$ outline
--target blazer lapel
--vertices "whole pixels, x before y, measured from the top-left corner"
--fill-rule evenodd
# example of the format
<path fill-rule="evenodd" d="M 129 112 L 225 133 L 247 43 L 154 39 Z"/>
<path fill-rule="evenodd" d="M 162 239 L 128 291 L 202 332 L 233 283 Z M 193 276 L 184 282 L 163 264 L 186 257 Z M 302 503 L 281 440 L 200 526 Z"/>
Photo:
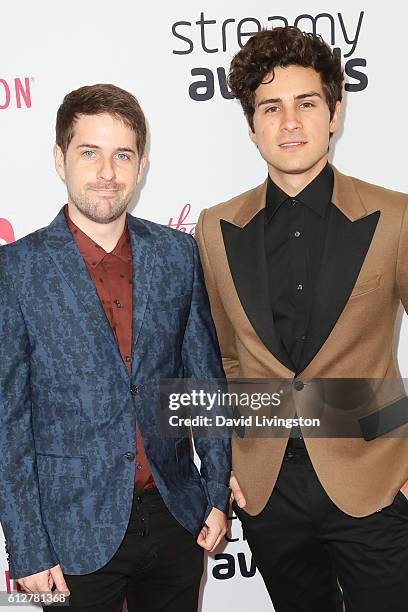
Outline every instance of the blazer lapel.
<path fill-rule="evenodd" d="M 231 223 L 221 218 L 220 223 L 229 266 L 235 287 L 244 311 L 261 341 L 276 358 L 290 370 L 294 372 L 294 366 L 277 333 L 273 318 L 269 295 L 264 244 L 264 213 L 267 183 L 265 182 L 253 192 L 237 213 Z"/>
<path fill-rule="evenodd" d="M 94 285 L 90 277 L 84 261 L 72 236 L 65 219 L 64 209 L 62 208 L 58 215 L 45 231 L 46 235 L 45 245 L 51 258 L 59 271 L 87 312 L 96 330 L 103 335 L 112 348 L 119 362 L 122 375 L 128 379 L 127 371 L 119 352 L 118 347 Z"/>
<path fill-rule="evenodd" d="M 356 190 L 352 179 L 341 174 L 334 168 L 334 188 L 332 200 L 334 205 L 331 209 L 321 266 L 315 288 L 312 309 L 305 343 L 297 375 L 304 370 L 318 352 L 327 339 L 344 309 L 355 284 L 371 243 L 380 215 L 380 211 L 368 213 Z"/>
<path fill-rule="evenodd" d="M 136 349 L 141 330 L 150 290 L 152 277 L 156 258 L 156 241 L 148 227 L 141 219 L 132 216 L 128 214 L 128 224 L 131 242 L 133 267 L 133 293 L 132 300 L 133 304 L 132 331 L 132 374 L 134 375 L 139 362 L 136 357 Z"/>

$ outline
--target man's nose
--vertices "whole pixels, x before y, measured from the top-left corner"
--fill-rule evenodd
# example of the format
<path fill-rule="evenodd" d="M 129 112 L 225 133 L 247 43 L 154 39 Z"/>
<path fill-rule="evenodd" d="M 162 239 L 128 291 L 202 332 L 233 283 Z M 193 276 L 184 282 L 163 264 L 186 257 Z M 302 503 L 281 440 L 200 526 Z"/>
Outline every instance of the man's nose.
<path fill-rule="evenodd" d="M 299 130 L 302 126 L 299 115 L 295 109 L 286 109 L 282 115 L 282 122 L 281 126 L 282 130 L 290 132 Z"/>
<path fill-rule="evenodd" d="M 112 181 L 115 177 L 115 171 L 114 164 L 112 158 L 108 157 L 102 157 L 100 165 L 98 169 L 98 178 L 102 179 L 106 181 Z"/>

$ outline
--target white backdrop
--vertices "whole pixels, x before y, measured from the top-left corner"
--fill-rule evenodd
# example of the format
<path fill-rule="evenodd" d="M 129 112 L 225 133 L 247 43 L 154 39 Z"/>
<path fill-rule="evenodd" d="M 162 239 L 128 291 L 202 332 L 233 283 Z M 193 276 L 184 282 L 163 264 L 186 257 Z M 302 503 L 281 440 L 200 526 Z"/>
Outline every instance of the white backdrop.
<path fill-rule="evenodd" d="M 102 0 L 33 3 L 29 0 L 17 0 L 0 4 L 0 171 L 2 190 L 0 205 L 0 245 L 11 241 L 49 223 L 65 201 L 65 190 L 54 172 L 52 154 L 56 110 L 67 92 L 85 84 L 112 82 L 136 94 L 147 116 L 151 136 L 149 167 L 134 214 L 174 226 L 192 232 L 201 208 L 210 206 L 260 183 L 266 176 L 265 165 L 248 139 L 246 125 L 238 103 L 226 97 L 225 71 L 233 54 L 257 28 L 296 23 L 303 29 L 311 31 L 314 26 L 341 55 L 348 74 L 343 128 L 332 143 L 332 160 L 342 171 L 396 190 L 408 191 L 406 164 L 406 119 L 405 104 L 408 88 L 403 67 L 406 54 L 406 23 L 408 16 L 405 1 L 390 0 L 386 4 L 362 3 L 352 0 L 317 2 L 249 0 L 216 0 L 137 3 L 131 0 L 115 3 Z M 251 557 L 237 520 L 232 518 L 231 541 L 209 559 L 202 598 L 202 612 L 222 612 L 227 607 L 239 611 L 255 609 L 259 612 L 272 610 L 262 581 L 251 565 Z M 401 372 L 408 376 L 408 325 L 404 318 L 399 345 Z M 7 565 L 0 534 L 0 590 L 7 590 Z"/>

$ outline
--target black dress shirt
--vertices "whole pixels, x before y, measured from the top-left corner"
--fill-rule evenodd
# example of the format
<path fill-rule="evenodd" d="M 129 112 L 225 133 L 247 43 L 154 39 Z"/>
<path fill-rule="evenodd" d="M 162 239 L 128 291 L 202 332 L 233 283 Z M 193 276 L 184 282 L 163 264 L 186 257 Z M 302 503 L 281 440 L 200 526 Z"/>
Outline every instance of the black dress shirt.
<path fill-rule="evenodd" d="M 314 288 L 319 271 L 330 212 L 333 187 L 333 170 L 328 163 L 318 176 L 294 197 L 290 197 L 269 178 L 268 181 L 265 212 L 265 251 L 271 307 L 277 332 L 293 364 L 293 369 L 297 371 L 305 340 L 312 306 Z"/>

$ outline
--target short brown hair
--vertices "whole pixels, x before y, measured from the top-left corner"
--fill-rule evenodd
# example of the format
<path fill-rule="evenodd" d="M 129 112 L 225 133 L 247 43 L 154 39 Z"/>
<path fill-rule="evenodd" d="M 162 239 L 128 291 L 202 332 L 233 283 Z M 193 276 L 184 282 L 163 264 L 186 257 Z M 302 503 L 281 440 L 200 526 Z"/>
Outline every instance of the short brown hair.
<path fill-rule="evenodd" d="M 120 120 L 135 132 L 137 139 L 137 148 L 139 156 L 143 154 L 146 143 L 146 122 L 144 114 L 136 98 L 130 93 L 112 84 L 96 84 L 88 86 L 84 86 L 67 94 L 57 112 L 56 127 L 56 143 L 60 146 L 64 156 L 73 137 L 75 122 L 79 115 L 94 115 L 106 113 Z"/>
<path fill-rule="evenodd" d="M 277 27 L 270 30 L 262 30 L 250 38 L 243 48 L 235 55 L 231 63 L 228 80 L 232 95 L 240 101 L 250 127 L 254 130 L 253 122 L 255 95 L 255 91 L 268 74 L 272 73 L 272 81 L 275 67 L 301 66 L 314 69 L 320 76 L 331 118 L 334 114 L 336 102 L 342 100 L 342 90 L 344 75 L 340 59 L 331 49 L 321 36 L 310 33 L 302 32 L 298 27 Z"/>

